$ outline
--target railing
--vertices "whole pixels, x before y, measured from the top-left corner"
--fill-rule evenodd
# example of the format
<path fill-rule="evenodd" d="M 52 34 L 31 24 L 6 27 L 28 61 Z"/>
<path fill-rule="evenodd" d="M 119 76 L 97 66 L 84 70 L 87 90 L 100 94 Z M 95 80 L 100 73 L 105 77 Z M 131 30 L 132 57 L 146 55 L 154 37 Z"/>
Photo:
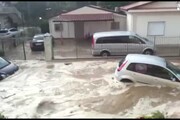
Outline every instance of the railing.
<path fill-rule="evenodd" d="M 161 56 L 180 56 L 180 36 L 167 37 L 161 36 L 156 36 L 150 37 L 148 36 L 147 38 L 152 41 L 153 41 L 157 51 L 157 54 Z"/>

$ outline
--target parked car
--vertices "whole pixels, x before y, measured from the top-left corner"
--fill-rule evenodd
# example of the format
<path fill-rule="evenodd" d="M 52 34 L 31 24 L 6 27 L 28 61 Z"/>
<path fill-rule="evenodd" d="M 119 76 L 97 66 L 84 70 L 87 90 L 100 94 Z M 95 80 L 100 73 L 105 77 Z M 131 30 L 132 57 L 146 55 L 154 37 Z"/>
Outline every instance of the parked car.
<path fill-rule="evenodd" d="M 40 35 L 36 35 L 34 36 L 32 41 L 30 41 L 30 46 L 32 51 L 40 50 L 44 50 L 44 35 L 42 34 L 38 34 Z"/>
<path fill-rule="evenodd" d="M 18 71 L 19 67 L 13 63 L 1 57 L 0 58 L 0 80 L 1 80 L 13 74 L 17 71 Z"/>
<path fill-rule="evenodd" d="M 115 71 L 115 75 L 116 79 L 122 82 L 136 82 L 148 84 L 159 85 L 163 85 L 173 87 L 180 87 L 180 69 L 176 66 L 171 63 L 164 58 L 156 56 L 151 55 L 133 54 L 129 54 L 119 62 L 117 67 Z"/>
<path fill-rule="evenodd" d="M 133 54 L 136 53 L 150 54 L 151 55 L 155 53 L 155 48 L 153 42 L 149 41 L 150 40 L 145 39 L 137 34 L 133 32 L 125 31 L 109 31 L 107 32 L 102 32 L 94 33 L 92 39 L 92 54 L 95 55 L 107 56 L 112 55 L 125 55 L 133 53 Z"/>
<path fill-rule="evenodd" d="M 0 33 L 0 38 L 3 38 L 9 35 L 11 34 L 7 32 L 9 31 L 7 30 L 2 30 L 1 28 Z"/>
<path fill-rule="evenodd" d="M 9 30 L 8 28 L 8 33 L 12 35 L 12 36 L 20 33 L 20 30 L 19 32 L 17 28 L 10 28 Z"/>
<path fill-rule="evenodd" d="M 44 51 L 44 34 L 39 34 L 34 36 L 32 41 L 30 41 L 30 47 L 32 51 L 40 51 L 38 50 L 43 51 Z M 52 43 L 54 46 L 54 41 L 52 38 Z"/>

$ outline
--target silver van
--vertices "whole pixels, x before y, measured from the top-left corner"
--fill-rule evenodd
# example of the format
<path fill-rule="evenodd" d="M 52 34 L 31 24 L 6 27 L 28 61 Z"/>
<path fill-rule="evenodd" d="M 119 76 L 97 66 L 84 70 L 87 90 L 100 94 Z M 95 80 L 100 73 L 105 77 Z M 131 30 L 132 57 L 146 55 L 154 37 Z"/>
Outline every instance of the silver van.
<path fill-rule="evenodd" d="M 126 55 L 132 53 L 136 53 L 149 54 L 151 55 L 155 53 L 155 48 L 153 42 L 148 40 L 148 39 L 142 37 L 133 32 L 125 31 L 109 31 L 107 32 L 102 32 L 94 33 L 92 37 L 92 55 L 99 55 L 103 56 L 116 55 Z"/>

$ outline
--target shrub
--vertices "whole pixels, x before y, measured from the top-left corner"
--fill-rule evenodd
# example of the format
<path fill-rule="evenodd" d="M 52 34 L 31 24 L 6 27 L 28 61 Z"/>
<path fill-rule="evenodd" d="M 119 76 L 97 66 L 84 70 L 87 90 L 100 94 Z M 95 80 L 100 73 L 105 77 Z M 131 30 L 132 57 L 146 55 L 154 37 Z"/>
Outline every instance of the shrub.
<path fill-rule="evenodd" d="M 155 111 L 157 112 L 153 112 L 151 116 L 146 115 L 139 118 L 142 119 L 155 119 L 160 118 L 161 119 L 165 119 L 165 118 L 164 114 L 159 111 Z"/>
<path fill-rule="evenodd" d="M 2 119 L 7 118 L 5 116 L 0 113 L 0 119 Z"/>

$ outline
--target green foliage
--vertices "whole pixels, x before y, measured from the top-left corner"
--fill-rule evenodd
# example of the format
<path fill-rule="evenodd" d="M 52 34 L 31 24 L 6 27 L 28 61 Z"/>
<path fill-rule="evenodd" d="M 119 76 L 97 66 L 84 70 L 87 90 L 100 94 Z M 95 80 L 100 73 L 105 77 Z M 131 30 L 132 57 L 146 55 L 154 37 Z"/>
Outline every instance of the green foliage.
<path fill-rule="evenodd" d="M 0 113 L 0 119 L 5 119 L 6 117 Z"/>
<path fill-rule="evenodd" d="M 41 27 L 41 32 L 44 33 L 49 33 L 49 24 L 47 20 L 41 20 L 39 24 L 40 29 Z"/>
<path fill-rule="evenodd" d="M 157 119 L 157 118 L 161 119 L 165 119 L 165 116 L 163 115 L 164 114 L 159 111 L 155 111 L 157 112 L 153 112 L 151 116 L 147 116 L 147 115 L 140 118 L 143 119 Z"/>
<path fill-rule="evenodd" d="M 22 2 L 17 2 L 17 3 L 13 5 L 23 14 L 25 22 L 25 26 L 37 26 L 37 23 L 39 19 L 39 17 L 41 17 L 46 20 L 48 20 L 48 19 L 61 14 L 61 13 L 70 11 L 87 5 L 98 5 L 104 8 L 106 8 L 114 10 L 114 7 L 119 7 L 123 5 L 126 5 L 133 2 L 127 1 L 113 1 L 115 2 L 109 1 L 67 1 L 69 2 L 63 1 L 51 1 L 53 2 L 45 1 L 42 2 L 38 1 L 24 1 Z M 47 9 L 47 8 L 51 8 L 52 9 Z"/>

